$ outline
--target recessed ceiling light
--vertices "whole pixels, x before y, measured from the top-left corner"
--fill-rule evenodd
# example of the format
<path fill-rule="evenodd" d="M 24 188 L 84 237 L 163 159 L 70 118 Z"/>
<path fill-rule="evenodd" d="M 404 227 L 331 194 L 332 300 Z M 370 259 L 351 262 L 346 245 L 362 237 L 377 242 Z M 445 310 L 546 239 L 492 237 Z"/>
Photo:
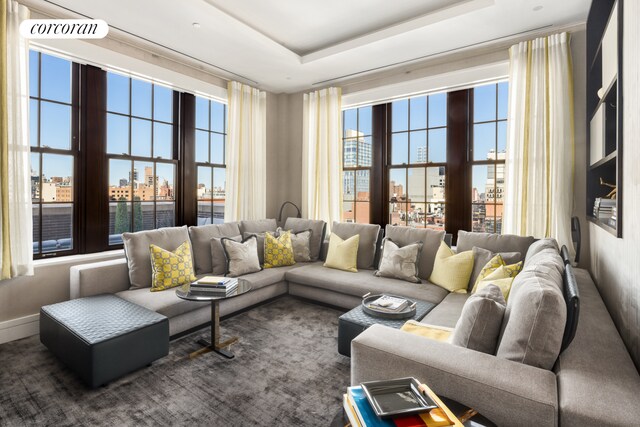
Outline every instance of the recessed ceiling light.
<path fill-rule="evenodd" d="M 535 12 L 542 10 L 543 8 L 543 6 L 541 5 L 537 5 L 539 6 L 535 6 L 533 9 L 533 11 L 537 11 Z"/>
<path fill-rule="evenodd" d="M 200 28 L 201 24 L 200 26 L 200 23 L 196 22 L 193 22 L 192 26 L 197 29 Z"/>

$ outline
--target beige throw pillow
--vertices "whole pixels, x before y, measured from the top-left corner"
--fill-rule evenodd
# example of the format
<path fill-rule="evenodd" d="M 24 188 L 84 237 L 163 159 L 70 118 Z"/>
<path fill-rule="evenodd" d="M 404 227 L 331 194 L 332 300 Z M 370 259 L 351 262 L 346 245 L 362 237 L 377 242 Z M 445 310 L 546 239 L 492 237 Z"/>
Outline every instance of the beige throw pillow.
<path fill-rule="evenodd" d="M 345 240 L 344 240 L 334 233 L 331 233 L 328 252 L 324 266 L 327 267 L 352 272 L 357 272 L 357 264 L 359 240 L 359 235 L 355 235 Z"/>
<path fill-rule="evenodd" d="M 382 255 L 378 269 L 374 274 L 379 277 L 386 277 L 399 279 L 415 283 L 421 283 L 418 273 L 418 263 L 423 244 L 420 242 L 414 243 L 401 247 L 394 242 L 389 238 L 384 238 L 382 248 Z"/>
<path fill-rule="evenodd" d="M 473 254 L 471 250 L 457 254 L 442 241 L 435 258 L 434 267 L 430 277 L 429 281 L 451 292 L 462 293 L 467 293 L 467 288 L 469 280 L 473 267 Z"/>
<path fill-rule="evenodd" d="M 251 235 L 246 239 L 241 242 L 237 242 L 229 238 L 222 238 L 221 240 L 227 261 L 227 265 L 226 276 L 235 277 L 259 271 L 261 270 L 260 262 L 258 257 L 257 244 L 257 239 L 255 235 Z"/>

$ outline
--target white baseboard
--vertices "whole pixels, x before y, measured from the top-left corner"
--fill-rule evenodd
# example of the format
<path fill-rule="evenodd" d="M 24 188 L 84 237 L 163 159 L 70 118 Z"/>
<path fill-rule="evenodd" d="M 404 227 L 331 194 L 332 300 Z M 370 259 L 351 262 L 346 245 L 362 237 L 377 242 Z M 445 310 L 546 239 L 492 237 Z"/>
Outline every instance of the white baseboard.
<path fill-rule="evenodd" d="M 39 334 L 39 313 L 3 322 L 0 322 L 0 344 Z"/>

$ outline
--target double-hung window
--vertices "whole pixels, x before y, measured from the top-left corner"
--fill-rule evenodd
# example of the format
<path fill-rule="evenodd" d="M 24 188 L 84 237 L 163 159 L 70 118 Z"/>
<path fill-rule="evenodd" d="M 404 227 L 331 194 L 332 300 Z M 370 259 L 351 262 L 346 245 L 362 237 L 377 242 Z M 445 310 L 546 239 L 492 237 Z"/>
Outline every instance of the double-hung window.
<path fill-rule="evenodd" d="M 371 190 L 372 150 L 372 106 L 343 110 L 343 205 L 342 220 L 346 222 L 370 223 Z"/>

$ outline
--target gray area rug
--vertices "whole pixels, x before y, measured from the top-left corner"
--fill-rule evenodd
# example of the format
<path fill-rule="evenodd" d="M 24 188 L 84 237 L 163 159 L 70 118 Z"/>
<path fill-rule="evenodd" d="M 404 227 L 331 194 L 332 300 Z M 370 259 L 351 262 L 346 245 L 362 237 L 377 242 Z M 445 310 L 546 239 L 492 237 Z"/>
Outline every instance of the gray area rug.
<path fill-rule="evenodd" d="M 342 395 L 349 383 L 350 366 L 349 359 L 337 353 L 337 328 L 340 311 L 285 297 L 222 321 L 223 337 L 236 334 L 242 340 L 231 348 L 237 356 L 230 361 L 215 353 L 208 353 L 190 361 L 186 356 L 200 347 L 194 342 L 200 338 L 209 338 L 208 327 L 170 343 L 170 355 L 147 367 L 97 390 L 88 389 L 42 345 L 36 336 L 0 345 L 0 426 L 40 425 L 73 426 L 84 425 L 103 425 L 112 426 L 135 425 L 161 426 L 169 425 L 248 426 L 326 426 L 336 422 L 340 412 Z"/>

